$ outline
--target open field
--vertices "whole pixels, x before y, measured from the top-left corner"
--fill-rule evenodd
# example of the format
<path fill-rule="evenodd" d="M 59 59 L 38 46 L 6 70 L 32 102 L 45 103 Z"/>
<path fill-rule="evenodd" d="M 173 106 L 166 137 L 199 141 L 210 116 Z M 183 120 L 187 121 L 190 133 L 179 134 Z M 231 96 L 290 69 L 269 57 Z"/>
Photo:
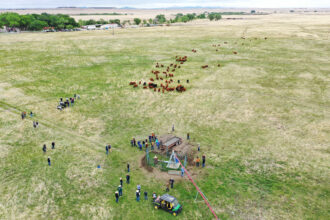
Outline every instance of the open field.
<path fill-rule="evenodd" d="M 154 210 L 150 202 L 135 202 L 135 188 L 137 184 L 142 184 L 142 191 L 147 190 L 150 198 L 152 192 L 164 193 L 166 181 L 160 179 L 140 168 L 140 159 L 145 154 L 128 146 L 132 136 L 145 136 L 152 132 L 161 134 L 169 132 L 173 123 L 176 127 L 176 134 L 184 136 L 189 132 L 193 142 L 201 144 L 202 153 L 207 154 L 206 169 L 189 168 L 197 175 L 195 180 L 207 197 L 220 219 L 330 219 L 330 171 L 330 61 L 330 15 L 280 15 L 258 16 L 257 19 L 231 20 L 176 26 L 117 30 L 114 36 L 108 31 L 45 33 L 0 34 L 0 219 L 174 219 L 168 212 Z M 135 89 L 128 86 L 129 81 L 148 79 L 156 62 L 170 64 L 176 55 L 188 56 L 188 60 L 175 75 L 175 79 L 190 80 L 185 93 L 155 93 L 151 90 Z M 196 191 L 191 183 L 186 178 L 175 183 L 175 188 L 169 192 L 183 204 L 183 211 L 176 219 L 212 219 L 212 215 L 200 197 L 195 201 Z M 114 196 L 120 177 L 125 177 L 127 161 L 131 164 L 131 185 L 124 184 L 123 197 L 117 205 Z M 60 112 L 56 108 L 59 97 L 71 97 L 75 92 L 82 97 L 73 107 Z M 22 111 L 34 111 L 40 124 L 39 128 L 33 129 L 31 119 L 21 120 L 20 115 Z M 107 158 L 104 148 L 109 142 L 114 149 Z M 44 156 L 41 149 L 45 142 L 49 150 Z M 50 150 L 51 141 L 56 141 L 56 150 Z M 51 156 L 52 166 L 48 167 L 46 159 Z M 221 44 L 217 52 L 212 44 Z M 207 64 L 210 68 L 200 69 Z"/>

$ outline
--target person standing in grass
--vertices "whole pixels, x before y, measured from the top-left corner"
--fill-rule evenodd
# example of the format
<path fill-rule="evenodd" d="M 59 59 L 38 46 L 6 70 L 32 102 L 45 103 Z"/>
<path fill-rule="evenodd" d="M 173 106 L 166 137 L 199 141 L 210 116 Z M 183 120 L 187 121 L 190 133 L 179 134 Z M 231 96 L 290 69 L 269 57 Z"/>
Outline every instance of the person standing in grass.
<path fill-rule="evenodd" d="M 200 151 L 200 144 L 198 144 L 198 151 Z"/>
<path fill-rule="evenodd" d="M 185 171 L 183 167 L 181 169 L 181 177 L 184 177 L 184 173 Z"/>
<path fill-rule="evenodd" d="M 175 131 L 174 124 L 172 126 L 172 132 L 174 132 Z"/>
<path fill-rule="evenodd" d="M 187 133 L 187 140 L 190 140 L 190 135 L 191 134 Z"/>
<path fill-rule="evenodd" d="M 148 200 L 148 194 L 146 190 L 144 193 L 144 196 L 145 200 Z"/>
<path fill-rule="evenodd" d="M 52 142 L 52 149 L 55 149 L 55 142 Z"/>
<path fill-rule="evenodd" d="M 119 199 L 119 194 L 117 190 L 115 193 L 116 203 L 118 203 Z"/>
<path fill-rule="evenodd" d="M 200 161 L 200 159 L 197 155 L 196 162 L 196 167 L 199 167 Z"/>
<path fill-rule="evenodd" d="M 45 154 L 47 150 L 46 144 L 44 144 L 42 149 Z"/>
<path fill-rule="evenodd" d="M 140 191 L 138 190 L 136 190 L 136 201 L 138 201 L 139 203 L 140 199 Z"/>
<path fill-rule="evenodd" d="M 49 156 L 47 160 L 48 161 L 48 165 L 51 166 L 51 161 Z"/>
<path fill-rule="evenodd" d="M 120 180 L 120 185 L 123 185 L 123 181 L 121 177 Z"/>
<path fill-rule="evenodd" d="M 119 196 L 122 196 L 122 185 L 119 185 L 118 188 Z"/>
<path fill-rule="evenodd" d="M 156 139 L 156 142 L 155 140 L 157 147 L 158 151 L 160 148 L 160 143 L 158 139 Z"/>
<path fill-rule="evenodd" d="M 136 146 L 136 141 L 134 137 L 133 139 L 133 144 L 135 148 Z"/>
<path fill-rule="evenodd" d="M 130 165 L 131 164 L 127 163 L 127 171 L 129 174 L 130 170 Z"/>
<path fill-rule="evenodd" d="M 110 154 L 109 153 L 109 149 L 107 144 L 105 148 L 106 152 L 106 155 Z"/>
<path fill-rule="evenodd" d="M 130 175 L 128 173 L 126 176 L 126 183 L 129 184 L 130 182 Z"/>
<path fill-rule="evenodd" d="M 137 186 L 137 189 L 140 193 L 141 189 L 141 185 L 139 183 Z"/>
<path fill-rule="evenodd" d="M 174 179 L 172 177 L 169 181 L 171 186 L 172 189 L 174 184 Z"/>
<path fill-rule="evenodd" d="M 152 195 L 153 200 L 154 202 L 157 197 L 157 195 L 154 191 Z"/>
<path fill-rule="evenodd" d="M 202 167 L 204 168 L 205 167 L 206 157 L 204 154 L 202 157 Z"/>
<path fill-rule="evenodd" d="M 142 150 L 142 146 L 141 141 L 138 141 L 138 145 L 141 152 Z"/>

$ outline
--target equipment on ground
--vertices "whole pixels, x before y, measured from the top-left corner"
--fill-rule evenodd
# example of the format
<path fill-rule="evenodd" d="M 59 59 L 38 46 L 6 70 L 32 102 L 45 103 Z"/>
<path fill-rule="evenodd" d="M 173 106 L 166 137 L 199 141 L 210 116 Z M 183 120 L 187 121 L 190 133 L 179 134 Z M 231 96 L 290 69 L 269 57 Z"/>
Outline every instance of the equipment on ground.
<path fill-rule="evenodd" d="M 176 216 L 182 211 L 182 206 L 181 206 L 176 198 L 168 194 L 165 194 L 161 196 L 156 198 L 153 203 L 155 209 L 160 209 L 160 208 Z"/>
<path fill-rule="evenodd" d="M 172 153 L 168 162 L 167 168 L 176 169 L 178 169 L 180 167 L 180 163 L 177 161 L 176 156 L 174 150 L 172 150 Z"/>

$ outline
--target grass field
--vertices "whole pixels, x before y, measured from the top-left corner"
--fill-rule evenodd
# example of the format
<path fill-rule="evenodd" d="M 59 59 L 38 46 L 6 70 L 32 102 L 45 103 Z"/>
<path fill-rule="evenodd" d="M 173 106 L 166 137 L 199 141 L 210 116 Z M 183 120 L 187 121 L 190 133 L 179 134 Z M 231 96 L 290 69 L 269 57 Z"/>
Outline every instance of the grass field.
<path fill-rule="evenodd" d="M 185 136 L 189 132 L 193 142 L 201 144 L 202 153 L 207 155 L 207 167 L 203 169 L 189 168 L 197 174 L 195 180 L 208 198 L 218 216 L 222 219 L 329 219 L 330 163 L 330 95 L 329 84 L 330 62 L 330 40 L 329 35 L 330 15 L 268 15 L 249 20 L 225 21 L 177 27 L 163 27 L 117 30 L 114 36 L 108 31 L 48 33 L 0 34 L 0 219 L 174 219 L 168 212 L 154 210 L 150 202 L 135 202 L 135 188 L 137 184 L 142 184 L 142 191 L 164 193 L 166 181 L 158 178 L 140 168 L 140 159 L 143 153 L 129 146 L 129 140 L 134 136 L 145 136 L 152 132 L 160 134 L 169 132 L 174 122 L 177 135 Z M 190 80 L 185 93 L 161 93 L 129 87 L 128 82 L 148 78 L 156 62 L 170 64 L 176 55 L 188 56 L 188 60 L 175 75 L 175 79 Z M 183 204 L 183 211 L 176 219 L 212 219 L 212 215 L 200 197 L 195 201 L 196 191 L 188 179 L 175 183 L 175 189 L 169 192 Z M 124 184 L 123 197 L 117 205 L 114 196 L 120 177 L 125 177 L 127 161 L 131 164 L 131 185 Z M 74 107 L 60 112 L 56 108 L 59 97 L 71 97 L 75 93 L 80 94 L 81 98 Z M 21 120 L 20 111 L 32 111 L 36 113 L 34 120 L 39 120 L 39 128 L 33 129 L 31 119 Z M 104 148 L 109 143 L 115 148 L 107 158 Z M 41 149 L 44 142 L 49 149 L 45 156 Z M 56 150 L 50 150 L 51 141 L 56 141 Z M 52 158 L 52 167 L 47 166 L 47 156 Z M 218 53 L 211 44 L 221 44 Z M 198 53 L 192 53 L 191 49 L 197 49 Z M 209 68 L 201 69 L 207 63 Z"/>

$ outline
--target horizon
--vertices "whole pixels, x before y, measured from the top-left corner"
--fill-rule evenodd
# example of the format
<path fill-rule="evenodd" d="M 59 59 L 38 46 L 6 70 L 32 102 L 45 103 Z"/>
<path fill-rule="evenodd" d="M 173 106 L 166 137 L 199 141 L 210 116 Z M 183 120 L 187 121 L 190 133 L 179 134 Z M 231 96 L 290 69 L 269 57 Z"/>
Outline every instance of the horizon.
<path fill-rule="evenodd" d="M 131 10 L 129 9 L 146 10 L 167 9 L 219 9 L 330 9 L 330 6 L 318 7 L 225 7 L 205 6 L 181 6 L 175 7 L 177 6 L 169 7 L 157 7 L 151 8 L 135 7 L 125 6 L 121 7 L 101 6 L 59 6 L 57 7 L 27 7 L 7 8 L 0 8 L 0 10 L 31 10 L 52 9 L 102 9 L 124 9 Z"/>
<path fill-rule="evenodd" d="M 13 0 L 1 3 L 0 9 L 48 9 L 71 8 L 105 8 L 128 9 L 130 8 L 135 9 L 158 9 L 181 8 L 231 8 L 235 9 L 240 8 L 258 8 L 262 9 L 277 8 L 330 8 L 330 1 L 322 0 L 316 0 L 312 1 L 306 0 L 270 0 L 266 1 L 260 0 L 207 0 L 203 1 L 197 0 L 182 0 L 178 2 L 174 0 L 143 0 L 138 2 L 131 0 L 80 0 L 58 0 L 55 2 L 51 0 L 28 0 L 30 1 L 22 0 Z"/>

